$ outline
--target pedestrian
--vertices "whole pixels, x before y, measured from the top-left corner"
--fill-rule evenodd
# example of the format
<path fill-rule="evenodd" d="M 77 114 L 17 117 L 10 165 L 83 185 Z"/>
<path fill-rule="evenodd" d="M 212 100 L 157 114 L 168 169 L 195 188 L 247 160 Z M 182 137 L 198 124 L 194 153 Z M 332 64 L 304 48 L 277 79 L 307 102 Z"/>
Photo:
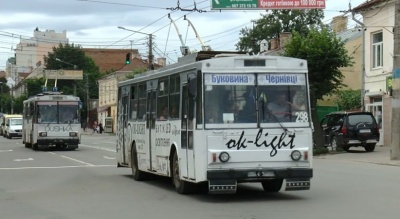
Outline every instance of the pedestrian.
<path fill-rule="evenodd" d="M 103 130 L 103 126 L 101 122 L 99 124 L 99 133 L 102 134 Z"/>
<path fill-rule="evenodd" d="M 93 126 L 93 133 L 97 132 L 98 134 L 98 126 L 97 121 L 94 121 Z"/>

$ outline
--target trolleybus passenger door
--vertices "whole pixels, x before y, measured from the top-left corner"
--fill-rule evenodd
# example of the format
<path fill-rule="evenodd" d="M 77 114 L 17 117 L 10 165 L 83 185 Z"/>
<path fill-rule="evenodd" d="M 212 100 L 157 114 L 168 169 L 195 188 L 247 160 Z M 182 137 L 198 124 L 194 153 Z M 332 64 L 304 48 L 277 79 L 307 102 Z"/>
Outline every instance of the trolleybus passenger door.
<path fill-rule="evenodd" d="M 181 122 L 182 120 L 181 131 L 181 155 L 180 153 L 181 159 L 181 173 L 183 177 L 191 179 L 195 179 L 194 156 L 193 128 L 194 126 L 194 101 L 190 97 L 187 84 L 183 84 L 182 89 L 182 102 L 181 104 L 182 108 L 181 116 L 182 114 Z"/>
<path fill-rule="evenodd" d="M 157 165 L 156 164 L 157 160 L 156 159 L 156 155 L 155 151 L 156 143 L 155 139 L 156 139 L 155 127 L 156 115 L 156 90 L 151 90 L 147 92 L 147 96 L 146 117 L 146 128 L 149 134 L 149 151 L 150 163 L 149 161 L 150 166 L 149 168 L 151 171 L 156 170 Z"/>
<path fill-rule="evenodd" d="M 127 119 L 128 111 L 129 97 L 129 93 L 125 91 L 125 87 L 121 87 L 119 92 L 121 92 L 121 96 L 119 102 L 118 111 L 118 138 L 116 150 L 117 150 L 118 158 L 117 158 L 119 162 L 126 164 L 128 159 L 130 158 L 125 157 L 128 155 L 127 151 L 127 147 L 130 147 L 129 143 L 125 142 L 129 139 L 127 137 L 129 133 L 127 133 Z M 122 151 L 122 153 L 118 153 L 118 151 Z"/>

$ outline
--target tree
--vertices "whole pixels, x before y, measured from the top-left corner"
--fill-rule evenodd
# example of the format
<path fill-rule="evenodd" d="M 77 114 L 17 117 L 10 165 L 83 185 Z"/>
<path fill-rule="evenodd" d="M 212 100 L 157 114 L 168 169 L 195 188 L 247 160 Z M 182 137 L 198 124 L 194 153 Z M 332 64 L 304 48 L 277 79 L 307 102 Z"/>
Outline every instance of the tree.
<path fill-rule="evenodd" d="M 73 44 L 60 44 L 59 47 L 54 47 L 52 52 L 49 52 L 47 56 L 44 57 L 44 60 L 46 69 L 57 70 L 61 69 L 70 70 L 74 70 L 74 69 L 83 71 L 83 80 L 76 81 L 68 80 L 59 80 L 57 86 L 59 87 L 59 91 L 61 91 L 66 94 L 73 94 L 73 86 L 70 85 L 76 82 L 77 86 L 77 96 L 79 96 L 81 100 L 87 100 L 87 89 L 89 94 L 89 99 L 98 99 L 98 87 L 97 80 L 102 76 L 99 72 L 99 69 L 92 58 L 86 56 L 84 52 L 80 46 L 76 46 Z M 84 101 L 83 109 L 82 114 L 82 119 L 86 113 L 87 106 L 86 105 L 88 101 Z"/>
<path fill-rule="evenodd" d="M 307 60 L 309 73 L 310 92 L 311 96 L 312 120 L 315 128 L 314 139 L 319 147 L 323 145 L 323 134 L 319 124 L 316 108 L 316 103 L 318 99 L 322 99 L 324 95 L 328 95 L 338 91 L 341 87 L 346 86 L 342 83 L 343 75 L 338 68 L 352 66 L 352 60 L 344 46 L 344 42 L 337 38 L 333 32 L 323 27 L 321 30 L 311 29 L 307 36 L 303 37 L 300 33 L 294 32 L 292 38 L 285 47 L 284 56 L 299 58 Z"/>
<path fill-rule="evenodd" d="M 8 112 L 7 110 L 8 108 L 7 104 L 9 103 L 8 100 L 9 96 L 9 87 L 5 84 L 7 84 L 7 82 L 6 78 L 0 78 L 0 111 L 1 113 Z"/>
<path fill-rule="evenodd" d="M 127 80 L 128 79 L 132 79 L 136 76 L 134 75 L 140 74 L 147 71 L 147 68 L 139 68 L 135 69 L 130 73 L 125 76 Z"/>
<path fill-rule="evenodd" d="M 27 96 L 24 94 L 18 97 L 13 100 L 14 101 L 13 104 L 13 108 L 14 114 L 22 114 L 23 112 L 23 101 L 27 99 Z"/>
<path fill-rule="evenodd" d="M 353 110 L 360 109 L 361 107 L 361 94 L 360 90 L 346 89 L 348 90 L 341 90 L 337 92 L 336 93 L 338 101 L 338 104 L 341 110 Z"/>
<path fill-rule="evenodd" d="M 43 78 L 35 79 L 31 78 L 33 79 L 25 79 L 25 83 L 27 87 L 27 91 L 26 96 L 29 97 L 30 97 L 42 92 L 42 88 L 45 83 L 45 79 Z"/>
<path fill-rule="evenodd" d="M 295 31 L 299 33 L 300 35 L 305 36 L 307 35 L 311 27 L 319 27 L 323 26 L 322 19 L 324 18 L 324 14 L 322 10 L 316 9 L 311 9 L 307 10 L 271 10 L 269 14 L 263 15 L 260 19 L 253 21 L 255 25 L 253 28 L 245 28 L 240 31 L 241 36 L 239 41 L 236 45 L 238 50 L 243 51 L 257 53 L 261 50 L 257 43 L 264 39 L 268 41 L 274 38 L 279 38 L 279 34 L 283 32 L 290 32 Z"/>

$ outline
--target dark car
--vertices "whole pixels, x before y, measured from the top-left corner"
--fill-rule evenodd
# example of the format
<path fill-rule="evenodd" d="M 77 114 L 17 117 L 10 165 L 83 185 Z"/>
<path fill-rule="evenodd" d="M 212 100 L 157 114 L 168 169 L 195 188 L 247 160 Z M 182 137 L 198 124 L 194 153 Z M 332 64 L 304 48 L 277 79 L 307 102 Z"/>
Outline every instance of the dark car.
<path fill-rule="evenodd" d="M 374 151 L 376 145 L 380 138 L 379 127 L 372 113 L 368 112 L 361 112 L 337 112 L 329 113 L 321 122 L 321 126 L 323 130 L 324 134 L 324 141 L 326 147 L 332 147 L 332 149 L 336 149 L 336 147 L 340 147 L 346 151 L 348 151 L 350 147 L 356 147 L 360 146 L 364 147 L 366 151 L 370 152 Z"/>

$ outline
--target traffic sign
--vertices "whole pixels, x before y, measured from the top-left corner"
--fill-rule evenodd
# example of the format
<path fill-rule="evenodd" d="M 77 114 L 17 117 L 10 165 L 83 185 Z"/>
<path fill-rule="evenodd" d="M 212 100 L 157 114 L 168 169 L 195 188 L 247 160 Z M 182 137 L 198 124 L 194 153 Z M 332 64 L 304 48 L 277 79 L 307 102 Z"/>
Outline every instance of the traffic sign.
<path fill-rule="evenodd" d="M 326 6 L 326 0 L 211 0 L 211 10 L 257 10 L 278 9 L 324 9 Z"/>

